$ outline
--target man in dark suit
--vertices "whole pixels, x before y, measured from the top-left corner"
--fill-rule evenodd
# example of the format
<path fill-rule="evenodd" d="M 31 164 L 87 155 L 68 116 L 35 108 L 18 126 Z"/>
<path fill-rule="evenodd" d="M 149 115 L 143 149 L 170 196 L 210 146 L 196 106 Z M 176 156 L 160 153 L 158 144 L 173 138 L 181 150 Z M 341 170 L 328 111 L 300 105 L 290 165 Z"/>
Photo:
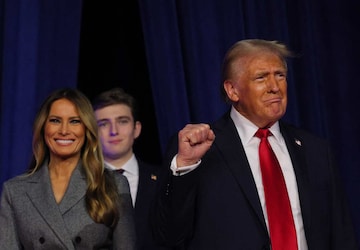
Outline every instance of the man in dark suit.
<path fill-rule="evenodd" d="M 212 125 L 202 124 L 189 124 L 179 131 L 177 140 L 171 143 L 165 160 L 171 168 L 161 179 L 159 194 L 155 208 L 156 212 L 153 218 L 153 229 L 158 240 L 170 246 L 181 246 L 185 249 L 200 250 L 236 250 L 240 249 L 249 250 L 271 249 L 276 250 L 305 249 L 322 250 L 353 250 L 358 249 L 351 220 L 337 169 L 327 142 L 305 131 L 280 121 L 285 113 L 287 104 L 287 58 L 292 55 L 285 45 L 275 41 L 253 39 L 240 41 L 233 45 L 224 57 L 222 90 L 224 97 L 231 105 L 231 109 Z M 280 234 L 276 237 L 276 232 L 271 229 L 285 214 L 281 212 L 270 220 L 271 208 L 276 200 L 268 195 L 264 180 L 262 155 L 259 150 L 260 139 L 256 136 L 259 130 L 270 131 L 269 142 L 279 162 L 285 184 L 285 196 L 289 205 L 289 221 L 293 234 L 292 246 L 284 247 L 290 236 L 282 237 L 291 230 L 283 230 L 285 223 L 279 225 Z M 270 184 L 278 184 L 281 179 L 271 180 Z M 280 211 L 285 206 L 277 206 Z"/>
<path fill-rule="evenodd" d="M 131 195 L 135 212 L 135 217 L 137 236 L 137 242 L 140 249 L 148 250 L 163 249 L 156 245 L 153 239 L 149 222 L 150 210 L 150 205 L 155 195 L 158 167 L 144 162 L 137 158 L 133 151 L 133 145 L 136 139 L 141 134 L 141 123 L 139 119 L 138 108 L 136 100 L 120 88 L 115 88 L 104 92 L 95 97 L 93 101 L 93 106 L 99 129 L 99 135 L 103 151 L 106 167 L 118 171 L 127 177 L 130 187 Z"/>

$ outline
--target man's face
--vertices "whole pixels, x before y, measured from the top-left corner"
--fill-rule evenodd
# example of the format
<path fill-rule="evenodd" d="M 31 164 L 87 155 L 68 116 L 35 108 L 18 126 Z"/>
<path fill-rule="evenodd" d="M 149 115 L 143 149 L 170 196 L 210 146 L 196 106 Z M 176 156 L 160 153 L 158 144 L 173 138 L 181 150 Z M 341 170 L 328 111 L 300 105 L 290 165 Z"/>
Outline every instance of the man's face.
<path fill-rule="evenodd" d="M 131 156 L 133 152 L 133 148 L 134 140 L 140 135 L 141 129 L 141 123 L 139 122 L 134 123 L 134 119 L 130 107 L 124 104 L 115 104 L 99 109 L 95 110 L 95 114 L 97 121 L 100 139 L 102 146 L 104 156 L 105 160 L 110 162 L 115 160 L 119 160 L 122 158 L 127 161 Z"/>
<path fill-rule="evenodd" d="M 275 54 L 269 52 L 263 52 L 234 61 L 233 68 L 234 70 L 231 79 L 225 81 L 224 86 L 228 95 L 234 106 L 240 113 L 259 127 L 269 127 L 283 116 L 286 112 L 287 100 L 287 84 L 286 77 L 287 71 L 283 61 Z M 237 65 L 241 64 L 241 68 Z"/>

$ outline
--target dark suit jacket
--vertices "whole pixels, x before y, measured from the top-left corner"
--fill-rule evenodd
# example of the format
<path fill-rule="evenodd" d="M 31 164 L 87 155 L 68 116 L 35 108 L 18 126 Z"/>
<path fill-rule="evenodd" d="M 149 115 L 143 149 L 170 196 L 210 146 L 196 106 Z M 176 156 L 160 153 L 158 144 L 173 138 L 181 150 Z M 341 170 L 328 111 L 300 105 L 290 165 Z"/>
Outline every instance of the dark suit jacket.
<path fill-rule="evenodd" d="M 139 166 L 139 180 L 137 194 L 135 202 L 135 219 L 137 235 L 138 243 L 139 250 L 156 250 L 167 249 L 156 244 L 152 235 L 152 230 L 150 224 L 150 218 L 152 215 L 150 212 L 155 197 L 158 174 L 161 166 L 153 165 L 149 164 L 137 159 Z"/>
<path fill-rule="evenodd" d="M 120 193 L 121 205 L 120 218 L 116 227 L 112 230 L 103 224 L 95 223 L 89 215 L 86 209 L 85 200 L 85 194 L 87 186 L 86 179 L 79 166 L 74 170 L 67 190 L 60 204 L 56 203 L 52 190 L 47 166 L 43 165 L 38 171 L 31 175 L 22 175 L 9 180 L 4 183 L 0 206 L 0 248 L 12 250 L 19 249 L 116 249 L 126 250 L 135 249 L 135 231 L 133 217 L 133 212 L 128 182 L 126 178 L 122 176 L 116 176 Z"/>
<path fill-rule="evenodd" d="M 211 148 L 203 158 L 199 168 L 183 176 L 174 176 L 170 174 L 166 174 L 160 186 L 158 203 L 155 207 L 154 229 L 157 239 L 169 245 L 184 246 L 184 249 L 203 250 L 217 249 L 222 250 L 251 250 L 270 249 L 270 241 L 257 191 L 247 158 L 234 124 L 228 113 L 212 125 L 216 138 Z M 309 250 L 353 250 L 358 249 L 352 224 L 339 179 L 339 174 L 335 166 L 327 142 L 295 127 L 280 123 L 280 127 L 288 148 L 295 172 L 297 182 L 306 238 Z M 169 158 L 164 160 L 169 163 L 177 151 L 176 141 L 169 151 Z"/>

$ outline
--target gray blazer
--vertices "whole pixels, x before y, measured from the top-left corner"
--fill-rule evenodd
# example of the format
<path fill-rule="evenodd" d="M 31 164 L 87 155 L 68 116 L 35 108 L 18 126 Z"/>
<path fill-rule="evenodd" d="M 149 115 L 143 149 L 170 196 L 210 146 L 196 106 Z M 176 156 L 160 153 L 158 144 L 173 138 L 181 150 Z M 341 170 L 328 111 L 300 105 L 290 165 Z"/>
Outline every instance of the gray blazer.
<path fill-rule="evenodd" d="M 87 186 L 85 175 L 81 171 L 81 164 L 76 168 L 73 173 L 67 190 L 60 204 L 56 203 L 52 190 L 49 176 L 48 167 L 45 165 L 32 175 L 23 175 L 10 179 L 4 183 L 0 204 L 0 241 L 1 249 L 81 249 L 121 249 L 128 250 L 135 249 L 135 230 L 133 218 L 133 212 L 129 188 L 126 178 L 120 175 L 116 175 L 118 185 L 120 192 L 121 205 L 120 218 L 116 227 L 112 230 L 108 227 L 102 224 L 95 223 L 88 214 L 85 204 L 85 194 Z"/>

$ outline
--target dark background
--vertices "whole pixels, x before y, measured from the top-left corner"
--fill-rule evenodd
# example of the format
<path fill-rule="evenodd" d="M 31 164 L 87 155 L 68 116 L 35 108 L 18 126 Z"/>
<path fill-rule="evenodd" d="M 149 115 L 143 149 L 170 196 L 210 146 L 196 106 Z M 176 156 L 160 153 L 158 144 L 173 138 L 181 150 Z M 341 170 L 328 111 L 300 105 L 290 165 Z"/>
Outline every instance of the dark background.
<path fill-rule="evenodd" d="M 103 91 L 119 86 L 135 97 L 139 104 L 142 127 L 142 131 L 141 135 L 135 142 L 134 147 L 134 151 L 139 157 L 148 162 L 158 164 L 161 162 L 162 153 L 160 148 L 159 139 L 150 83 L 145 52 L 144 41 L 139 11 L 139 7 L 137 1 L 123 1 L 121 5 L 116 1 L 110 1 L 106 4 L 100 4 L 96 1 L 84 1 L 83 5 L 81 27 L 78 80 L 78 88 L 81 90 L 91 99 L 97 94 Z"/>

